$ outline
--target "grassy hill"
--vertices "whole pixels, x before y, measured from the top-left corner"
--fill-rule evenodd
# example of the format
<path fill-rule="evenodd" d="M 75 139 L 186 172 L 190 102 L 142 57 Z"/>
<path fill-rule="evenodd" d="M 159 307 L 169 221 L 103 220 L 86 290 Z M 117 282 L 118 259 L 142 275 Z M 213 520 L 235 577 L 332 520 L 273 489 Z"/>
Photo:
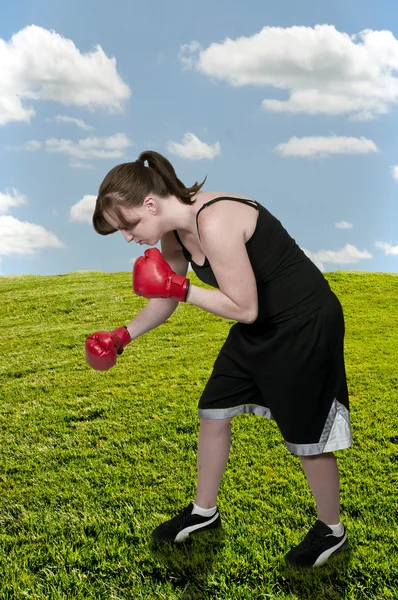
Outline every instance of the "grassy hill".
<path fill-rule="evenodd" d="M 148 301 L 131 292 L 131 274 L 94 271 L 54 276 L 0 276 L 0 436 L 1 446 L 0 489 L 0 599 L 175 599 L 179 598 L 216 599 L 385 600 L 397 598 L 398 542 L 397 510 L 398 418 L 398 277 L 392 274 L 337 271 L 324 274 L 343 306 L 346 326 L 345 351 L 354 444 L 351 449 L 336 452 L 341 476 L 341 519 L 347 528 L 352 551 L 317 570 L 299 573 L 284 567 L 283 555 L 303 538 L 316 517 L 315 505 L 298 457 L 289 452 L 275 423 L 255 415 L 241 415 L 233 420 L 231 452 L 217 499 L 224 530 L 189 539 L 185 544 L 153 550 L 150 532 L 195 499 L 197 478 L 198 401 L 232 322 L 182 302 L 168 321 L 129 344 L 113 369 L 105 372 L 94 371 L 85 363 L 85 337 L 98 330 L 111 330 L 129 322 Z M 192 283 L 206 287 L 193 273 L 188 273 Z"/>

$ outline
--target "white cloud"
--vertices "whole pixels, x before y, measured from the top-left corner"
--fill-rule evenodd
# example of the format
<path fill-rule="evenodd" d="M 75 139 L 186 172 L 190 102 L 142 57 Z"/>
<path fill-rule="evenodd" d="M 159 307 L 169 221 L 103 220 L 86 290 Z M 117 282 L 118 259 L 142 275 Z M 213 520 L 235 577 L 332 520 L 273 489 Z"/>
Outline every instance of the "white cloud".
<path fill-rule="evenodd" d="M 64 115 L 58 115 L 54 117 L 45 119 L 48 122 L 52 122 L 52 121 L 60 123 L 71 123 L 84 130 L 94 130 L 96 129 L 92 126 L 88 125 L 81 119 L 79 119 L 71 117 Z"/>
<path fill-rule="evenodd" d="M 88 137 L 75 142 L 71 140 L 51 138 L 47 140 L 43 143 L 44 147 L 47 152 L 58 153 L 64 154 L 71 157 L 85 160 L 95 158 L 105 159 L 112 158 L 119 158 L 123 156 L 125 150 L 133 144 L 125 134 L 118 133 L 110 137 Z M 28 142 L 25 147 L 30 150 L 40 149 L 41 143 L 33 140 Z"/>
<path fill-rule="evenodd" d="M 391 106 L 398 103 L 398 80 L 394 73 L 398 68 L 398 41 L 390 31 L 375 31 L 368 29 L 351 36 L 336 30 L 334 26 L 324 24 L 313 27 L 295 26 L 289 28 L 275 27 L 265 27 L 258 33 L 250 37 L 240 37 L 235 40 L 227 39 L 223 42 L 210 44 L 209 48 L 203 50 L 197 41 L 180 46 L 179 57 L 184 69 L 192 68 L 214 80 L 225 81 L 233 86 L 266 86 L 288 91 L 290 95 L 287 100 L 265 99 L 261 105 L 266 111 L 316 114 L 351 115 L 358 120 L 369 120 L 388 112 Z"/>
<path fill-rule="evenodd" d="M 0 216 L 0 255 L 16 255 L 33 256 L 37 254 L 39 249 L 48 248 L 65 248 L 66 246 L 61 242 L 57 238 L 52 232 L 48 231 L 42 226 L 19 220 L 11 216 Z"/>
<path fill-rule="evenodd" d="M 71 161 L 70 160 L 69 166 L 72 168 L 84 170 L 95 170 L 95 167 L 87 163 L 82 163 Z"/>
<path fill-rule="evenodd" d="M 0 216 L 8 213 L 10 209 L 16 207 L 28 204 L 28 198 L 13 187 L 11 190 L 6 190 L 6 193 L 0 193 Z"/>
<path fill-rule="evenodd" d="M 202 47 L 200 43 L 196 41 L 190 42 L 192 43 L 182 45 L 179 50 L 178 56 L 182 64 L 183 70 L 187 70 L 196 67 L 196 59 L 186 55 L 197 53 L 196 52 L 202 51 Z"/>
<path fill-rule="evenodd" d="M 378 152 L 378 149 L 374 142 L 363 137 L 359 138 L 338 136 L 320 137 L 315 136 L 302 138 L 292 137 L 288 142 L 280 144 L 274 149 L 283 156 L 310 156 L 314 155 L 323 156 L 327 156 L 331 154 L 363 154 L 371 152 Z"/>
<path fill-rule="evenodd" d="M 326 271 L 324 263 L 343 265 L 357 264 L 360 260 L 373 258 L 371 254 L 365 250 L 361 251 L 354 246 L 347 243 L 344 248 L 337 250 L 321 250 L 317 252 L 312 252 L 306 249 L 302 248 L 303 252 L 311 259 L 322 272 Z"/>
<path fill-rule="evenodd" d="M 342 222 L 335 223 L 335 227 L 341 229 L 352 229 L 353 226 L 352 223 L 351 223 L 344 221 L 340 221 Z"/>
<path fill-rule="evenodd" d="M 83 54 L 76 47 L 72 40 L 65 38 L 59 34 L 31 24 L 13 35 L 9 43 L 0 38 L 0 60 L 3 75 L 0 80 L 0 126 L 15 120 L 29 122 L 36 113 L 32 107 L 22 103 L 27 100 L 51 100 L 67 105 L 83 106 L 91 110 L 101 107 L 107 108 L 110 113 L 122 110 L 123 102 L 131 96 L 131 91 L 118 74 L 116 68 L 116 59 L 107 56 L 99 44 L 95 45 L 94 50 Z"/>
<path fill-rule="evenodd" d="M 389 255 L 398 256 L 398 245 L 394 246 L 390 243 L 376 242 L 375 247 L 379 248 L 383 250 L 384 250 L 385 255 Z"/>
<path fill-rule="evenodd" d="M 353 115 L 349 116 L 349 121 L 357 122 L 368 121 L 372 121 L 376 119 L 376 117 L 369 111 L 362 111 L 358 113 Z"/>
<path fill-rule="evenodd" d="M 191 160 L 212 159 L 216 156 L 221 154 L 220 149 L 220 145 L 218 142 L 211 146 L 202 141 L 192 133 L 188 132 L 184 134 L 183 143 L 178 143 L 171 141 L 168 142 L 167 147 L 167 151 L 182 158 Z"/>
<path fill-rule="evenodd" d="M 396 166 L 391 166 L 392 175 L 394 179 L 398 181 L 398 165 L 394 165 Z"/>
<path fill-rule="evenodd" d="M 95 205 L 97 197 L 96 195 L 84 195 L 83 198 L 71 207 L 70 212 L 71 222 L 83 222 L 87 223 L 92 224 L 92 217 L 95 209 Z"/>
<path fill-rule="evenodd" d="M 13 188 L 5 193 L 0 193 L 0 255 L 17 255 L 32 256 L 36 255 L 38 250 L 42 248 L 65 248 L 66 246 L 61 242 L 57 238 L 53 233 L 48 231 L 42 226 L 19 220 L 7 214 L 13 208 L 29 204 L 28 198 L 16 189 Z"/>
<path fill-rule="evenodd" d="M 28 151 L 36 151 L 42 148 L 42 142 L 36 140 L 32 140 L 27 142 L 26 141 L 25 148 Z"/>

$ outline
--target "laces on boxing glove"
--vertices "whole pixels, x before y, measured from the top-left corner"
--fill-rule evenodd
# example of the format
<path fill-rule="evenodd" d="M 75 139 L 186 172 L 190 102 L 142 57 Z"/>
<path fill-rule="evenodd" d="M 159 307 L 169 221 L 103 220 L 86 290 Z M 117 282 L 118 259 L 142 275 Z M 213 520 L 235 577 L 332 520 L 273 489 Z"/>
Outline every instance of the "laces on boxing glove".
<path fill-rule="evenodd" d="M 117 351 L 117 354 L 120 355 L 124 352 L 124 346 L 120 347 Z M 130 343 L 131 341 L 131 337 L 128 331 L 127 326 L 123 326 L 123 327 L 126 331 L 129 337 Z"/>
<path fill-rule="evenodd" d="M 173 273 L 169 280 L 169 284 L 166 289 L 170 297 L 179 301 L 186 302 L 189 290 L 190 284 L 190 280 L 183 276 Z"/>
<path fill-rule="evenodd" d="M 117 353 L 118 355 L 122 354 L 126 345 L 131 342 L 131 337 L 128 331 L 127 326 L 122 326 L 122 327 L 115 329 L 112 333 L 113 338 L 115 345 L 117 349 Z"/>

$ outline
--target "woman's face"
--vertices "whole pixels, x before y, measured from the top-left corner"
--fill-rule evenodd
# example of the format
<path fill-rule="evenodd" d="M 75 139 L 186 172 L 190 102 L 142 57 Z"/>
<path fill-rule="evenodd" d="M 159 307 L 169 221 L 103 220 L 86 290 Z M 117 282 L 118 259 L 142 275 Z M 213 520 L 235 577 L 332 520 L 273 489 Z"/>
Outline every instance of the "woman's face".
<path fill-rule="evenodd" d="M 157 236 L 157 225 L 148 205 L 143 205 L 142 207 L 134 209 L 129 209 L 121 208 L 121 211 L 127 223 L 129 223 L 128 227 L 124 227 L 119 221 L 117 216 L 107 211 L 104 211 L 104 217 L 110 225 L 121 232 L 128 243 L 132 241 L 140 244 L 155 245 L 159 240 L 161 236 Z"/>

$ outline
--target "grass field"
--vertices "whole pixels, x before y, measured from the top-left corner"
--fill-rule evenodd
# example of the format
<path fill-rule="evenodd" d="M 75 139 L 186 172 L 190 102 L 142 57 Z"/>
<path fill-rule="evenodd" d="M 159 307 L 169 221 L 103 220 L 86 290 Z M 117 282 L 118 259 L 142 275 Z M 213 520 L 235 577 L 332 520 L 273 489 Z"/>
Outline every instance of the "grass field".
<path fill-rule="evenodd" d="M 315 505 L 298 457 L 289 452 L 275 423 L 255 415 L 240 415 L 233 420 L 231 452 L 217 500 L 224 529 L 189 539 L 181 545 L 152 546 L 151 531 L 195 499 L 197 478 L 198 400 L 232 322 L 182 302 L 168 321 L 129 344 L 113 369 L 106 372 L 93 371 L 85 362 L 85 336 L 99 330 L 111 330 L 129 322 L 148 301 L 132 293 L 130 273 L 105 273 L 96 271 L 54 276 L 0 276 L 1 313 L 0 364 L 1 393 L 0 542 L 0 599 L 87 599 L 193 599 L 386 600 L 398 598 L 398 277 L 392 274 L 337 271 L 324 274 L 343 305 L 346 326 L 345 353 L 354 443 L 352 448 L 336 452 L 341 476 L 341 521 L 346 524 L 351 550 L 316 570 L 298 571 L 284 566 L 284 554 L 304 537 L 316 517 Z M 207 287 L 190 272 L 193 284 Z"/>

